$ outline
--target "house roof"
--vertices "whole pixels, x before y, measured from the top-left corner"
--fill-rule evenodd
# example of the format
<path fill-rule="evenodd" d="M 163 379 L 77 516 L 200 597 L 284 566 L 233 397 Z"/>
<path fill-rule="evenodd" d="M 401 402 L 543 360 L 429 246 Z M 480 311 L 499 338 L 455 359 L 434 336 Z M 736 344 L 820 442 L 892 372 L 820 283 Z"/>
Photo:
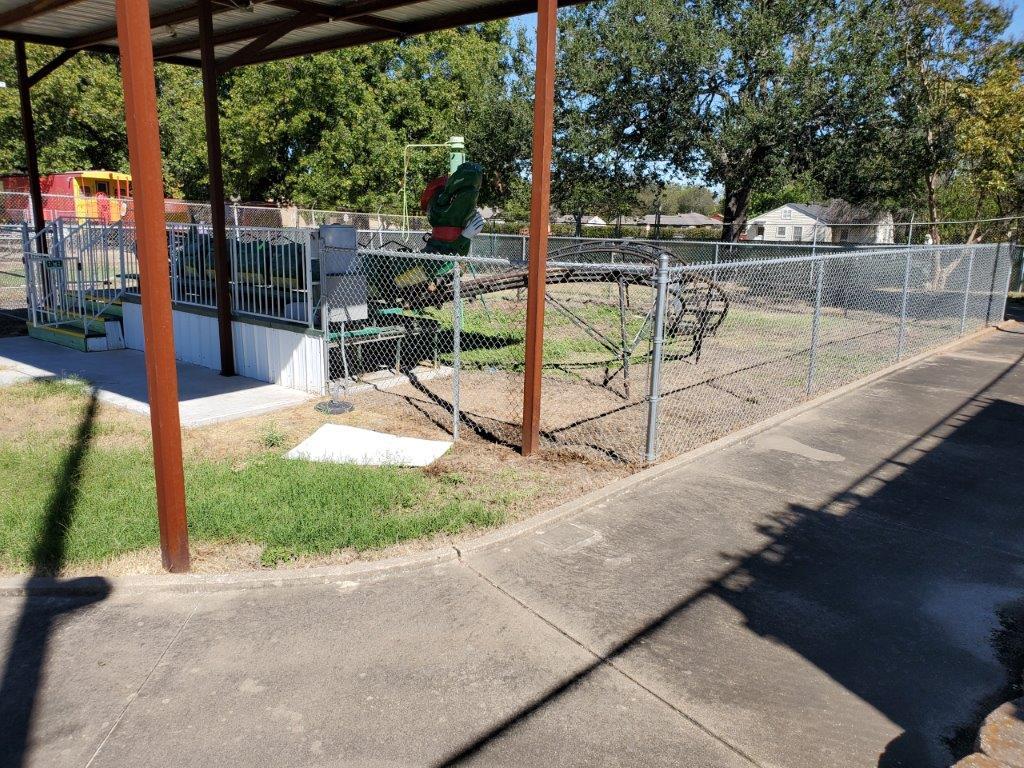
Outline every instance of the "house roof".
<path fill-rule="evenodd" d="M 817 204 L 790 203 L 780 207 L 787 206 L 804 215 L 817 220 L 822 223 L 828 223 L 825 219 L 827 212 L 827 207 Z"/>
<path fill-rule="evenodd" d="M 223 68 L 287 58 L 505 18 L 536 11 L 536 0 L 300 0 L 212 0 L 213 39 L 216 62 Z M 115 0 L 0 0 L 0 38 L 57 46 L 72 50 L 86 50 L 117 53 Z M 149 0 L 155 59 L 191 65 L 199 65 L 199 3 L 195 0 Z M 581 4 L 587 0 L 559 0 L 559 6 Z"/>
<path fill-rule="evenodd" d="M 722 221 L 717 220 L 696 212 L 676 214 L 662 214 L 660 218 L 660 225 L 669 227 L 720 226 Z M 637 224 L 654 226 L 658 224 L 657 214 L 649 214 L 635 220 Z"/>
<path fill-rule="evenodd" d="M 884 224 L 886 214 L 873 213 L 868 209 L 859 208 L 837 200 L 828 205 L 796 203 L 788 203 L 750 218 L 752 222 L 774 213 L 784 208 L 789 208 L 810 218 L 825 226 L 838 226 L 856 224 Z"/>
<path fill-rule="evenodd" d="M 605 220 L 596 214 L 583 214 L 581 218 L 581 224 L 595 226 L 604 226 L 607 224 Z M 574 215 L 567 214 L 564 214 L 553 217 L 553 223 L 574 224 L 576 220 Z"/>

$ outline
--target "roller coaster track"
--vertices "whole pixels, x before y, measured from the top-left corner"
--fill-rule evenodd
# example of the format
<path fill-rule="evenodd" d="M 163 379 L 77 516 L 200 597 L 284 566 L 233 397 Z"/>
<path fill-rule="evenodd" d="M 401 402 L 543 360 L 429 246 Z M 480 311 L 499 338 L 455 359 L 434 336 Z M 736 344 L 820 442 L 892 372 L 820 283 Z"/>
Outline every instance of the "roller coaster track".
<path fill-rule="evenodd" d="M 591 242 L 558 249 L 549 254 L 549 262 L 556 265 L 547 269 L 546 287 L 571 284 L 599 283 L 653 287 L 661 251 L 644 244 L 627 242 Z M 692 353 L 699 355 L 702 340 L 716 331 L 726 317 L 729 307 L 728 295 L 716 282 L 695 272 L 671 275 L 669 282 L 666 333 L 667 338 L 689 337 L 693 339 Z M 462 299 L 480 298 L 492 294 L 527 289 L 528 272 L 525 268 L 493 274 L 467 275 L 460 280 L 459 292 Z M 454 300 L 454 285 L 451 280 L 438 284 L 412 287 L 400 292 L 400 299 L 409 309 L 439 307 Z M 403 244 L 386 243 L 384 248 L 396 248 L 401 244 L 403 252 L 411 250 Z M 650 270 L 637 270 L 638 265 L 648 266 Z M 673 257 L 674 265 L 685 263 Z"/>

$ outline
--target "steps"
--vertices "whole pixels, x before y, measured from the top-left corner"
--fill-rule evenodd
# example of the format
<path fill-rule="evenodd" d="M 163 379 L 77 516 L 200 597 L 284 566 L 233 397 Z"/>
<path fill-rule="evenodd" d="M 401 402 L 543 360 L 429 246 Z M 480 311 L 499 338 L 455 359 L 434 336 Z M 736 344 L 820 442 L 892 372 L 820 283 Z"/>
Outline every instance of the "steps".
<path fill-rule="evenodd" d="M 125 349 L 122 318 L 123 313 L 119 301 L 109 305 L 107 301 L 100 297 L 88 297 L 85 302 L 86 314 L 68 313 L 53 323 L 45 325 L 35 325 L 28 322 L 28 336 L 85 352 Z"/>

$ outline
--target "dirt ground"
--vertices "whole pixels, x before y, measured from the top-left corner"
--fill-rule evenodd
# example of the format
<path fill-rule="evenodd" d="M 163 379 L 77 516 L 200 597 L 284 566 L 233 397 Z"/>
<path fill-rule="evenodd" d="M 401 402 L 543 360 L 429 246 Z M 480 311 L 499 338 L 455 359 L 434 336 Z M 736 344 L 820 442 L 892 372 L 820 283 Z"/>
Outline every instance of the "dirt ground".
<path fill-rule="evenodd" d="M 890 315 L 867 311 L 824 310 L 820 317 L 814 375 L 810 376 L 810 349 L 814 308 L 793 299 L 774 304 L 749 297 L 734 303 L 723 325 L 704 340 L 698 356 L 689 337 L 670 340 L 662 366 L 656 449 L 659 460 L 680 454 L 894 362 L 899 326 Z M 581 331 L 554 318 L 546 323 L 541 416 L 541 437 L 547 449 L 574 461 L 621 464 L 636 469 L 646 462 L 651 368 L 648 344 L 639 345 L 629 363 L 628 388 L 619 362 L 602 355 L 608 364 L 594 363 L 602 357 Z M 463 435 L 472 432 L 487 443 L 518 445 L 523 379 L 512 348 L 474 348 L 458 382 Z M 378 419 L 385 425 L 398 412 L 404 428 L 420 430 L 424 437 L 447 437 L 451 430 L 453 382 L 450 376 L 404 384 L 384 391 L 360 392 L 351 396 L 370 423 Z M 947 328 L 921 328 L 908 335 L 907 351 L 934 343 L 929 334 L 947 335 Z M 596 326 L 609 337 L 615 328 Z"/>

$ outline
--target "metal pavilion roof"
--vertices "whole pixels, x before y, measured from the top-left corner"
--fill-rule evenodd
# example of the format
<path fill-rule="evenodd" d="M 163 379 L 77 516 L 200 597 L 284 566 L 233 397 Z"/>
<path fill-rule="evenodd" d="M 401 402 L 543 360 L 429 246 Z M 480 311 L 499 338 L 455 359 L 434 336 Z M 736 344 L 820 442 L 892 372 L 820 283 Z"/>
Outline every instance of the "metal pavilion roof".
<path fill-rule="evenodd" d="M 535 0 L 213 0 L 213 38 L 218 68 L 222 69 L 380 41 L 519 15 L 537 10 Z M 0 39 L 19 40 L 77 50 L 117 53 L 115 0 L 0 0 Z M 154 56 L 158 60 L 198 66 L 200 62 L 199 43 L 199 4 L 194 0 L 150 0 Z M 559 6 L 580 4 L 586 0 L 559 0 Z"/>

